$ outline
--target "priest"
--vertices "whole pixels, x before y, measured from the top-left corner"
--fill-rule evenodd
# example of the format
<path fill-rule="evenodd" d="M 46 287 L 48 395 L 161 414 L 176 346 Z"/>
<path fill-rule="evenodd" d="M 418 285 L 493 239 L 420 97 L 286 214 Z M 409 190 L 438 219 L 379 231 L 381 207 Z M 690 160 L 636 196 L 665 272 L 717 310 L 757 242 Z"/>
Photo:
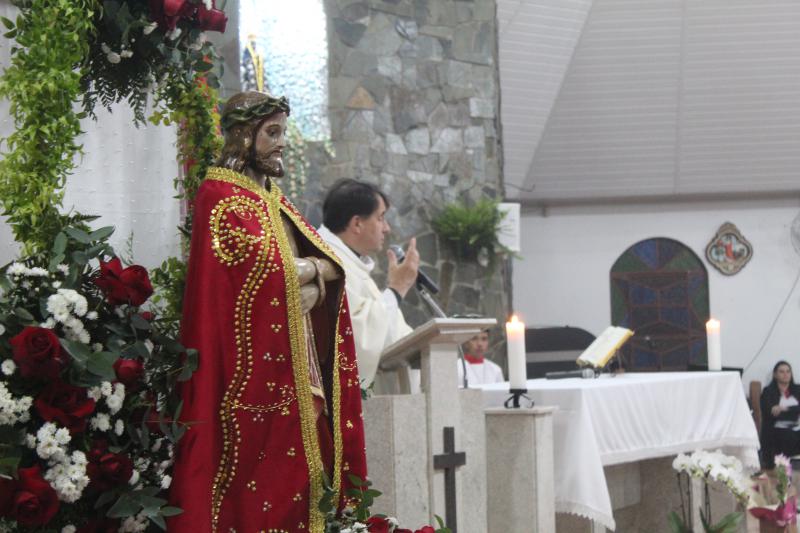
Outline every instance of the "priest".
<path fill-rule="evenodd" d="M 399 305 L 415 282 L 418 274 L 419 259 L 415 239 L 411 239 L 404 261 L 400 264 L 391 250 L 387 250 L 388 263 L 387 286 L 382 292 L 370 275 L 376 264 L 370 255 L 381 251 L 384 246 L 384 239 L 391 229 L 386 219 L 386 213 L 390 206 L 388 197 L 375 185 L 352 179 L 343 179 L 336 182 L 328 192 L 323 204 L 323 225 L 319 228 L 319 232 L 341 259 L 346 275 L 346 291 L 351 310 L 359 372 L 363 387 L 368 388 L 375 378 L 381 353 L 389 345 L 410 333 L 412 329 L 406 322 Z"/>
<path fill-rule="evenodd" d="M 180 421 L 189 427 L 178 445 L 171 501 L 185 512 L 169 520 L 169 531 L 190 533 L 275 531 L 323 533 L 326 524 L 318 505 L 326 490 L 333 490 L 333 501 L 343 507 L 350 474 L 366 478 L 360 390 L 342 267 L 333 252 L 281 192 L 275 179 L 283 176 L 286 122 L 290 110 L 287 100 L 255 91 L 233 95 L 225 106 L 221 122 L 226 141 L 217 167 L 211 167 L 196 196 L 181 334 L 184 345 L 199 350 L 199 368 L 182 390 L 184 405 Z"/>

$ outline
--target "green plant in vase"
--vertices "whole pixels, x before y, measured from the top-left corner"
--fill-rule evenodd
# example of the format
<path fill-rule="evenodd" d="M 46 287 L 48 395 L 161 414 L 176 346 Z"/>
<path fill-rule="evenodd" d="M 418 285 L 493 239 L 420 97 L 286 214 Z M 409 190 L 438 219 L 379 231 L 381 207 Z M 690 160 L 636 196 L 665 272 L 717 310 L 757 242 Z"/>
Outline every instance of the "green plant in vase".
<path fill-rule="evenodd" d="M 498 253 L 508 254 L 513 253 L 499 241 L 498 236 L 505 213 L 500 210 L 498 201 L 483 199 L 471 205 L 464 203 L 453 203 L 446 206 L 432 221 L 433 228 L 438 236 L 454 253 L 459 260 L 475 261 L 482 266 L 493 266 Z"/>

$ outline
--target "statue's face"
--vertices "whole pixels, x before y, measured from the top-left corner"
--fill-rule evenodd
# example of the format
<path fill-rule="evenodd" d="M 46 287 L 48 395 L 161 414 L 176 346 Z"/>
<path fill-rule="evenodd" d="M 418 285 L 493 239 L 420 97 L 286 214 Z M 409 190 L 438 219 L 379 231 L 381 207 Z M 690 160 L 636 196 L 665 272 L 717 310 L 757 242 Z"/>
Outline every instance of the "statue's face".
<path fill-rule="evenodd" d="M 287 115 L 283 112 L 279 112 L 266 119 L 259 128 L 256 134 L 253 150 L 253 168 L 269 176 L 282 177 L 285 173 L 283 157 L 283 152 L 286 147 L 285 136 L 287 121 Z"/>

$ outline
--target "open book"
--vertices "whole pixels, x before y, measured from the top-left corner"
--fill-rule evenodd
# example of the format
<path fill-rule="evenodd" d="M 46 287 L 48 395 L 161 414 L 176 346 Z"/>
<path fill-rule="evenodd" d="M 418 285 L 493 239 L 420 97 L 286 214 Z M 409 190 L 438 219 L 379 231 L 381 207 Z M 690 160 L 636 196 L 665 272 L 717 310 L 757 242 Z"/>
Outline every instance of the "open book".
<path fill-rule="evenodd" d="M 635 333 L 631 330 L 623 327 L 613 326 L 609 326 L 591 343 L 577 359 L 578 366 L 590 366 L 596 368 L 603 368 L 613 356 L 620 347 Z"/>

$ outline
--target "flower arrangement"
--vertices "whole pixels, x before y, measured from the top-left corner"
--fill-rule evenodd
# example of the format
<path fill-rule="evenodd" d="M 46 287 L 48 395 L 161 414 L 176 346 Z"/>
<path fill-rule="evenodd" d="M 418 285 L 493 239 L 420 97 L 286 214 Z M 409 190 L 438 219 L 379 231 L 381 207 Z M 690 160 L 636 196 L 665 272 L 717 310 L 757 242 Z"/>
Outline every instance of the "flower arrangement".
<path fill-rule="evenodd" d="M 768 478 L 762 480 L 767 483 L 759 483 L 753 494 L 749 511 L 754 517 L 780 528 L 797 523 L 797 497 L 791 489 L 792 467 L 789 458 L 782 454 L 775 456 L 775 472 L 776 482 L 774 488 Z"/>
<path fill-rule="evenodd" d="M 437 516 L 438 528 L 426 525 L 419 529 L 413 530 L 399 527 L 398 521 L 394 518 L 381 515 L 371 515 L 370 508 L 381 492 L 371 487 L 372 483 L 368 480 L 362 480 L 357 476 L 350 474 L 349 478 L 354 488 L 349 489 L 347 494 L 350 504 L 339 513 L 334 503 L 335 492 L 327 483 L 319 507 L 325 515 L 325 533 L 451 533 L 450 529 L 444 526 L 442 519 Z"/>
<path fill-rule="evenodd" d="M 213 47 L 205 38 L 205 31 L 225 32 L 227 19 L 223 11 L 216 8 L 214 0 L 102 0 L 100 9 L 95 12 L 94 34 L 87 57 L 87 67 L 82 78 L 84 110 L 90 114 L 98 101 L 107 107 L 112 103 L 127 100 L 133 108 L 137 121 L 143 122 L 148 95 L 156 86 L 181 81 L 187 86 L 193 83 L 198 74 L 205 78 L 207 83 L 214 88 L 219 86 L 216 74 L 212 70 L 217 57 Z"/>
<path fill-rule="evenodd" d="M 49 254 L 28 257 L 10 265 L 0 277 L 0 451 L 0 525 L 10 530 L 39 527 L 70 533 L 106 530 L 138 532 L 147 530 L 151 523 L 166 529 L 165 518 L 182 511 L 167 504 L 164 494 L 170 484 L 173 447 L 186 429 L 176 423 L 181 406 L 174 392 L 176 384 L 190 377 L 197 363 L 197 355 L 166 334 L 153 312 L 143 308 L 154 291 L 146 269 L 138 265 L 125 266 L 107 242 L 114 228 L 87 231 L 85 227 L 70 226 L 59 232 Z"/>
<path fill-rule="evenodd" d="M 720 450 L 712 451 L 699 450 L 689 455 L 679 454 L 673 462 L 673 467 L 678 473 L 678 484 L 681 497 L 681 517 L 674 511 L 669 514 L 670 527 L 674 533 L 691 533 L 691 529 L 687 506 L 683 500 L 689 501 L 690 477 L 703 480 L 705 488 L 705 508 L 700 510 L 702 526 L 707 533 L 732 533 L 738 530 L 739 524 L 743 518 L 743 513 L 739 512 L 730 513 L 722 518 L 718 523 L 712 524 L 710 505 L 708 494 L 708 483 L 713 481 L 718 482 L 725 486 L 743 507 L 747 507 L 751 496 L 751 485 L 749 477 L 744 471 L 742 463 L 736 458 L 723 454 Z"/>

